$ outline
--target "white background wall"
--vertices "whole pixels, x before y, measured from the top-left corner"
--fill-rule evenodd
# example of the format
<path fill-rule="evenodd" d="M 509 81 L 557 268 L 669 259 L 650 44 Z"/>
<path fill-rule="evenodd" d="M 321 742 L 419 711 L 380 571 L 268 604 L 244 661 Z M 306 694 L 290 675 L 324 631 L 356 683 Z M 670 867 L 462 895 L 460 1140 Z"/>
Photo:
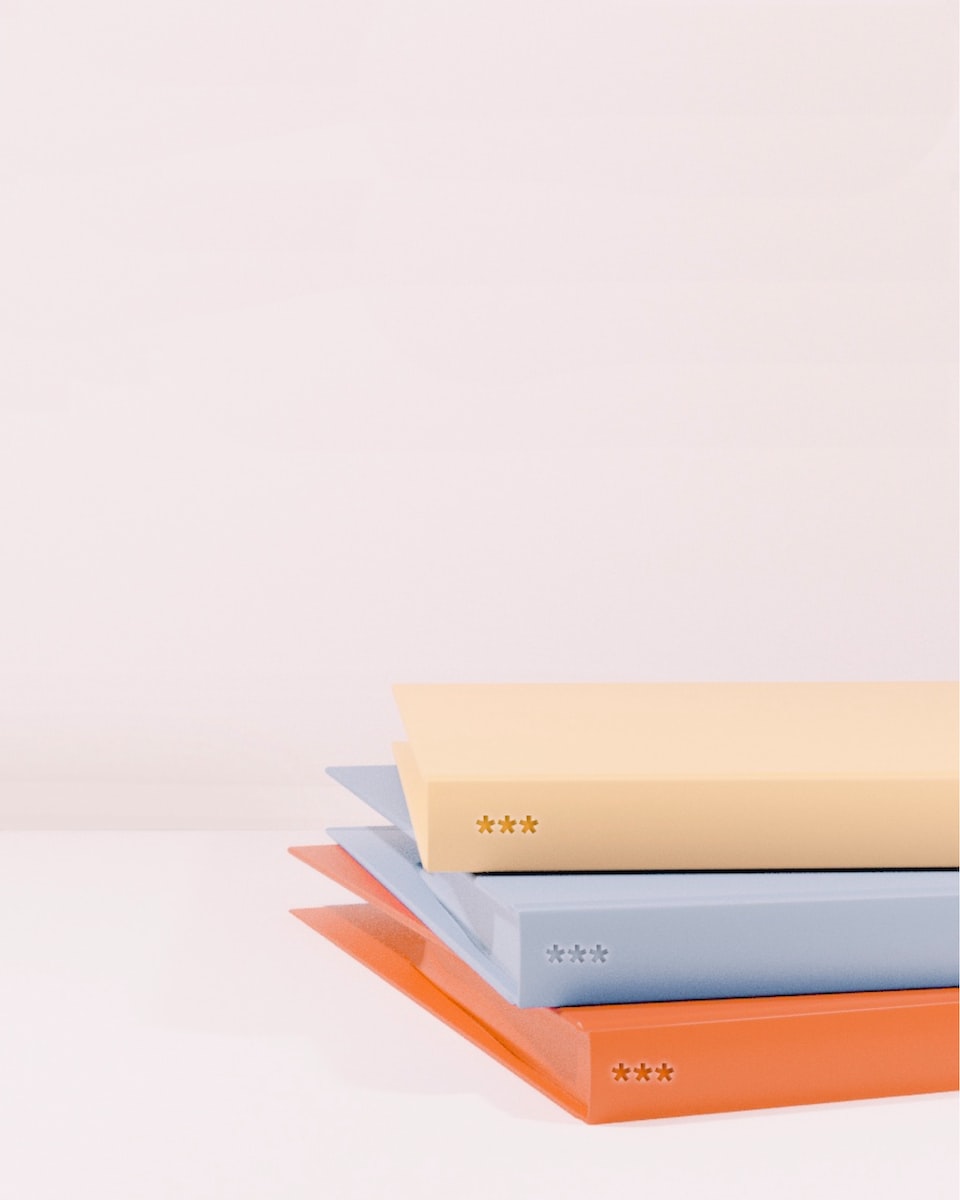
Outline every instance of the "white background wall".
<path fill-rule="evenodd" d="M 325 763 L 386 760 L 398 728 L 388 687 L 395 680 L 951 678 L 957 671 L 956 5 L 949 3 L 562 3 L 296 2 L 50 2 L 0 6 L 0 823 L 10 826 L 304 825 L 317 819 Z"/>

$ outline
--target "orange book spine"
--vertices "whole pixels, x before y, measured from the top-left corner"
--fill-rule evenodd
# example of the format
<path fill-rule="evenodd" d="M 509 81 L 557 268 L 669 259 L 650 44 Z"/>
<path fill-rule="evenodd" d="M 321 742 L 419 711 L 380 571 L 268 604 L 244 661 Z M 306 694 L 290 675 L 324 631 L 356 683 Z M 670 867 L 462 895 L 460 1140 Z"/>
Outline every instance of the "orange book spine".
<path fill-rule="evenodd" d="M 728 1020 L 706 1013 L 688 1024 L 594 1033 L 590 1036 L 591 1075 L 586 1120 L 595 1123 L 819 1103 L 954 1090 L 958 1085 L 957 989 L 932 989 L 923 991 L 848 994 L 841 997 L 808 997 L 810 1011 L 791 1014 L 786 1007 L 779 1016 L 750 1015 L 751 1000 L 727 1002 L 741 1008 L 741 1016 Z M 817 1011 L 817 1001 L 840 1000 L 831 1011 Z"/>

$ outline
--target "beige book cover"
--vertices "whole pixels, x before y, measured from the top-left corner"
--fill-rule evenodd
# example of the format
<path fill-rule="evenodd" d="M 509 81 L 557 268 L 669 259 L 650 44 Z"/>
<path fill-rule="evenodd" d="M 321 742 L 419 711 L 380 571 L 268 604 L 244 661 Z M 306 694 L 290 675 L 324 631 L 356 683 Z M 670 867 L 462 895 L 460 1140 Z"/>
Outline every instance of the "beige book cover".
<path fill-rule="evenodd" d="M 956 867 L 958 863 L 958 687 L 946 682 L 873 682 L 863 683 L 439 684 L 403 684 L 393 689 L 408 739 L 395 747 L 395 756 L 423 863 L 431 871 L 727 870 Z"/>

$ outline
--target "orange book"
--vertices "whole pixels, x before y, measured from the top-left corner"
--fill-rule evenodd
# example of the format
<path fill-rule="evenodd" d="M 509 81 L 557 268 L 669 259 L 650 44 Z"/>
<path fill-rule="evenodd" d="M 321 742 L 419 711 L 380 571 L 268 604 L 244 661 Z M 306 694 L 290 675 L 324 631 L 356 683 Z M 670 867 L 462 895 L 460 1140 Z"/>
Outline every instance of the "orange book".
<path fill-rule="evenodd" d="M 616 1005 L 552 1009 L 520 1009 L 508 1003 L 445 947 L 411 913 L 338 846 L 315 849 L 310 864 L 372 903 L 300 910 L 294 914 L 576 1116 L 597 1123 L 952 1090 L 958 1087 L 958 988 Z"/>

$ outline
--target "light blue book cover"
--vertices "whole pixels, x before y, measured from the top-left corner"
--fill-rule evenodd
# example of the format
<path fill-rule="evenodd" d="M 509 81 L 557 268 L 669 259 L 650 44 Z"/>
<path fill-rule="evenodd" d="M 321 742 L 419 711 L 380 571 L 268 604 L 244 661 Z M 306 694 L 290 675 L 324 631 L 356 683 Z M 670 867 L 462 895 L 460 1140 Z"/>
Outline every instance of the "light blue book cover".
<path fill-rule="evenodd" d="M 330 774 L 390 822 L 390 826 L 330 830 L 330 836 L 507 999 L 522 1007 L 556 1006 L 957 986 L 960 971 L 957 871 L 947 870 L 692 873 L 466 874 L 425 872 L 420 863 L 399 779 L 393 766 L 331 768 Z"/>

